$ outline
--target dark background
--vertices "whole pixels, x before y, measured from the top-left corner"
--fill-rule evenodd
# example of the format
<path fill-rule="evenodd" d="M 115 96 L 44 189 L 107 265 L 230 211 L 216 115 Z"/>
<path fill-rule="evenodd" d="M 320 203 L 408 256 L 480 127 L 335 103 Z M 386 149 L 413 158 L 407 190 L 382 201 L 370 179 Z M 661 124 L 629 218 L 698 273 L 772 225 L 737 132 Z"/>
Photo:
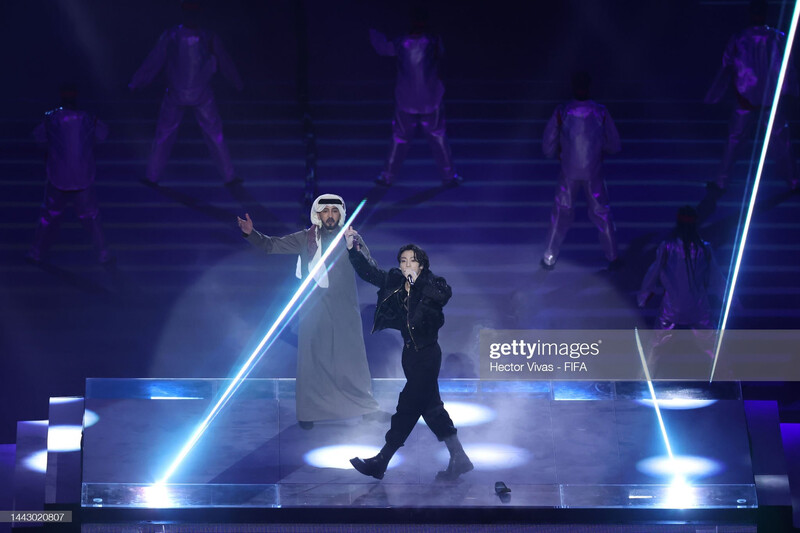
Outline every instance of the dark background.
<path fill-rule="evenodd" d="M 677 82 L 696 86 L 696 94 L 702 95 L 713 76 L 728 37 L 747 22 L 747 2 L 702 2 L 692 1 L 654 2 L 573 0 L 553 2 L 463 1 L 427 3 L 435 29 L 442 34 L 447 50 L 446 76 L 451 79 L 495 80 L 533 80 L 562 82 L 578 67 L 588 68 L 598 81 L 648 81 L 654 91 Z M 79 80 L 86 96 L 117 97 L 163 30 L 181 20 L 177 1 L 145 0 L 136 2 L 91 0 L 56 1 L 4 1 L 0 41 L 6 78 L 1 91 L 6 98 L 51 99 L 61 79 Z M 369 45 L 367 31 L 372 26 L 393 37 L 408 29 L 409 2 L 333 1 L 309 0 L 303 3 L 309 38 L 309 74 L 312 84 L 333 81 L 385 80 L 393 75 L 393 65 L 377 56 Z M 249 95 L 263 95 L 281 84 L 291 96 L 296 75 L 298 3 L 291 0 L 206 2 L 203 18 L 206 26 L 219 33 L 247 83 Z M 773 5 L 772 20 L 778 17 L 781 5 Z"/>

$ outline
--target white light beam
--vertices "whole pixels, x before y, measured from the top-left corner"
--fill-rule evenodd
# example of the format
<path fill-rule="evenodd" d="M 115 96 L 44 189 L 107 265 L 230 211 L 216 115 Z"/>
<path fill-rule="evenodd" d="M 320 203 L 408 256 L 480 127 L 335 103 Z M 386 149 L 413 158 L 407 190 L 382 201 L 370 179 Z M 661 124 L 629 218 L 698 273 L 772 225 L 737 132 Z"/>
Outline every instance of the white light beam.
<path fill-rule="evenodd" d="M 794 8 L 790 28 L 787 38 L 781 67 L 778 78 L 769 118 L 765 134 L 765 140 L 763 145 L 746 215 L 744 226 L 734 265 L 728 292 L 725 300 L 723 318 L 718 333 L 713 364 L 709 381 L 713 381 L 715 371 L 732 303 L 739 272 L 755 204 L 756 199 L 768 149 L 784 82 L 789 63 L 790 55 L 797 28 L 800 3 L 800 0 L 796 0 Z"/>
<path fill-rule="evenodd" d="M 262 350 L 278 329 L 281 323 L 309 285 L 334 250 L 348 228 L 367 202 L 365 198 L 358 205 L 332 241 L 315 266 L 310 272 L 259 343 L 234 377 L 217 402 L 205 418 L 197 427 L 189 439 L 184 445 L 165 473 L 155 485 L 162 485 L 166 483 L 199 440 L 210 424 L 230 399 L 266 351 Z"/>

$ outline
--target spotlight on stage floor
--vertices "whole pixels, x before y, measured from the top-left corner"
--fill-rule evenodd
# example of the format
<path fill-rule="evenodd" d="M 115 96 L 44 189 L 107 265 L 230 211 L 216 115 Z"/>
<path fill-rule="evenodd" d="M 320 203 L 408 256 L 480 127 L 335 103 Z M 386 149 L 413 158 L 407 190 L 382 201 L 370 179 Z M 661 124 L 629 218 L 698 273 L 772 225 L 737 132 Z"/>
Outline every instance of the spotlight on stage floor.
<path fill-rule="evenodd" d="M 175 507 L 176 503 L 171 496 L 169 488 L 165 485 L 161 484 L 154 484 L 154 485 L 143 487 L 143 502 L 144 506 L 150 508 L 168 508 Z"/>
<path fill-rule="evenodd" d="M 505 470 L 519 467 L 528 463 L 530 459 L 530 452 L 526 449 L 508 445 L 485 443 L 487 444 L 473 444 L 464 446 L 465 451 L 477 470 L 484 471 Z M 437 459 L 441 462 L 446 464 L 449 459 L 449 452 L 445 449 L 441 449 L 437 455 Z"/>
<path fill-rule="evenodd" d="M 84 418 L 83 423 L 84 429 L 92 426 L 96 424 L 99 420 L 99 416 L 93 411 L 87 409 L 84 413 Z"/>
<path fill-rule="evenodd" d="M 697 504 L 698 500 L 697 495 L 697 489 L 693 487 L 681 476 L 677 476 L 668 488 L 666 498 L 664 503 L 667 508 L 682 509 L 694 508 Z"/>
<path fill-rule="evenodd" d="M 491 408 L 483 405 L 465 402 L 448 402 L 445 403 L 445 407 L 456 427 L 463 427 L 479 425 L 493 421 L 496 417 L 496 412 Z M 420 418 L 419 423 L 425 425 L 424 419 Z"/>
<path fill-rule="evenodd" d="M 367 458 L 375 456 L 381 449 L 377 447 L 364 445 L 336 445 L 313 449 L 304 455 L 305 462 L 311 466 L 319 468 L 353 469 L 349 461 L 353 457 Z M 390 469 L 402 464 L 403 459 L 401 454 L 395 454 L 389 463 L 388 468 Z"/>
<path fill-rule="evenodd" d="M 724 470 L 724 466 L 718 462 L 708 458 L 699 456 L 677 455 L 670 457 L 665 455 L 652 457 L 639 461 L 636 466 L 638 471 L 655 477 L 672 478 L 677 476 L 681 479 L 695 479 L 712 476 Z"/>
<path fill-rule="evenodd" d="M 657 400 L 660 409 L 665 410 L 687 410 L 704 408 L 715 404 L 717 400 L 711 399 L 689 399 L 677 398 L 675 399 L 661 399 Z M 655 402 L 651 399 L 640 399 L 637 403 L 652 408 Z"/>

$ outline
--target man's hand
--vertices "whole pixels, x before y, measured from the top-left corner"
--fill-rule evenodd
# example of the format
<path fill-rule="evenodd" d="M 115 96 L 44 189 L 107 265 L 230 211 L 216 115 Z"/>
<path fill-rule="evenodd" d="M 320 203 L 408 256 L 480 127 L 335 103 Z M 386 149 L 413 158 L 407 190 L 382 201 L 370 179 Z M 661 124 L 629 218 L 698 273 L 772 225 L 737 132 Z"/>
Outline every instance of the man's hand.
<path fill-rule="evenodd" d="M 652 292 L 648 291 L 642 291 L 637 294 L 637 303 L 640 308 L 644 308 L 649 300 L 653 296 Z"/>
<path fill-rule="evenodd" d="M 409 269 L 407 270 L 403 270 L 403 274 L 407 281 L 408 280 L 411 284 L 415 283 L 416 280 L 418 276 L 417 272 L 413 270 Z"/>
<path fill-rule="evenodd" d="M 353 247 L 355 239 L 359 237 L 358 231 L 354 230 L 352 226 L 345 230 L 344 236 L 346 240 L 347 249 L 349 250 Z"/>
<path fill-rule="evenodd" d="M 237 217 L 238 224 L 242 232 L 246 235 L 250 235 L 253 230 L 253 223 L 248 214 L 246 212 L 245 219 Z"/>

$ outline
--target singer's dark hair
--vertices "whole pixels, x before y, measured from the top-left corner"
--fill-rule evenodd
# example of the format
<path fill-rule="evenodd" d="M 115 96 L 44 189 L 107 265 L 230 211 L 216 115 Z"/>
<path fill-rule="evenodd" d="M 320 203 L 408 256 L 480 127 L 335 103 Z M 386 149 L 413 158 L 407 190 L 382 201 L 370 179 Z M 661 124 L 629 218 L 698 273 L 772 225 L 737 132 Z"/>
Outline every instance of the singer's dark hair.
<path fill-rule="evenodd" d="M 414 244 L 408 244 L 401 247 L 398 252 L 397 257 L 398 264 L 400 261 L 402 253 L 409 250 L 413 251 L 415 260 L 425 269 L 429 269 L 429 260 L 427 255 L 425 251 L 418 246 Z"/>

